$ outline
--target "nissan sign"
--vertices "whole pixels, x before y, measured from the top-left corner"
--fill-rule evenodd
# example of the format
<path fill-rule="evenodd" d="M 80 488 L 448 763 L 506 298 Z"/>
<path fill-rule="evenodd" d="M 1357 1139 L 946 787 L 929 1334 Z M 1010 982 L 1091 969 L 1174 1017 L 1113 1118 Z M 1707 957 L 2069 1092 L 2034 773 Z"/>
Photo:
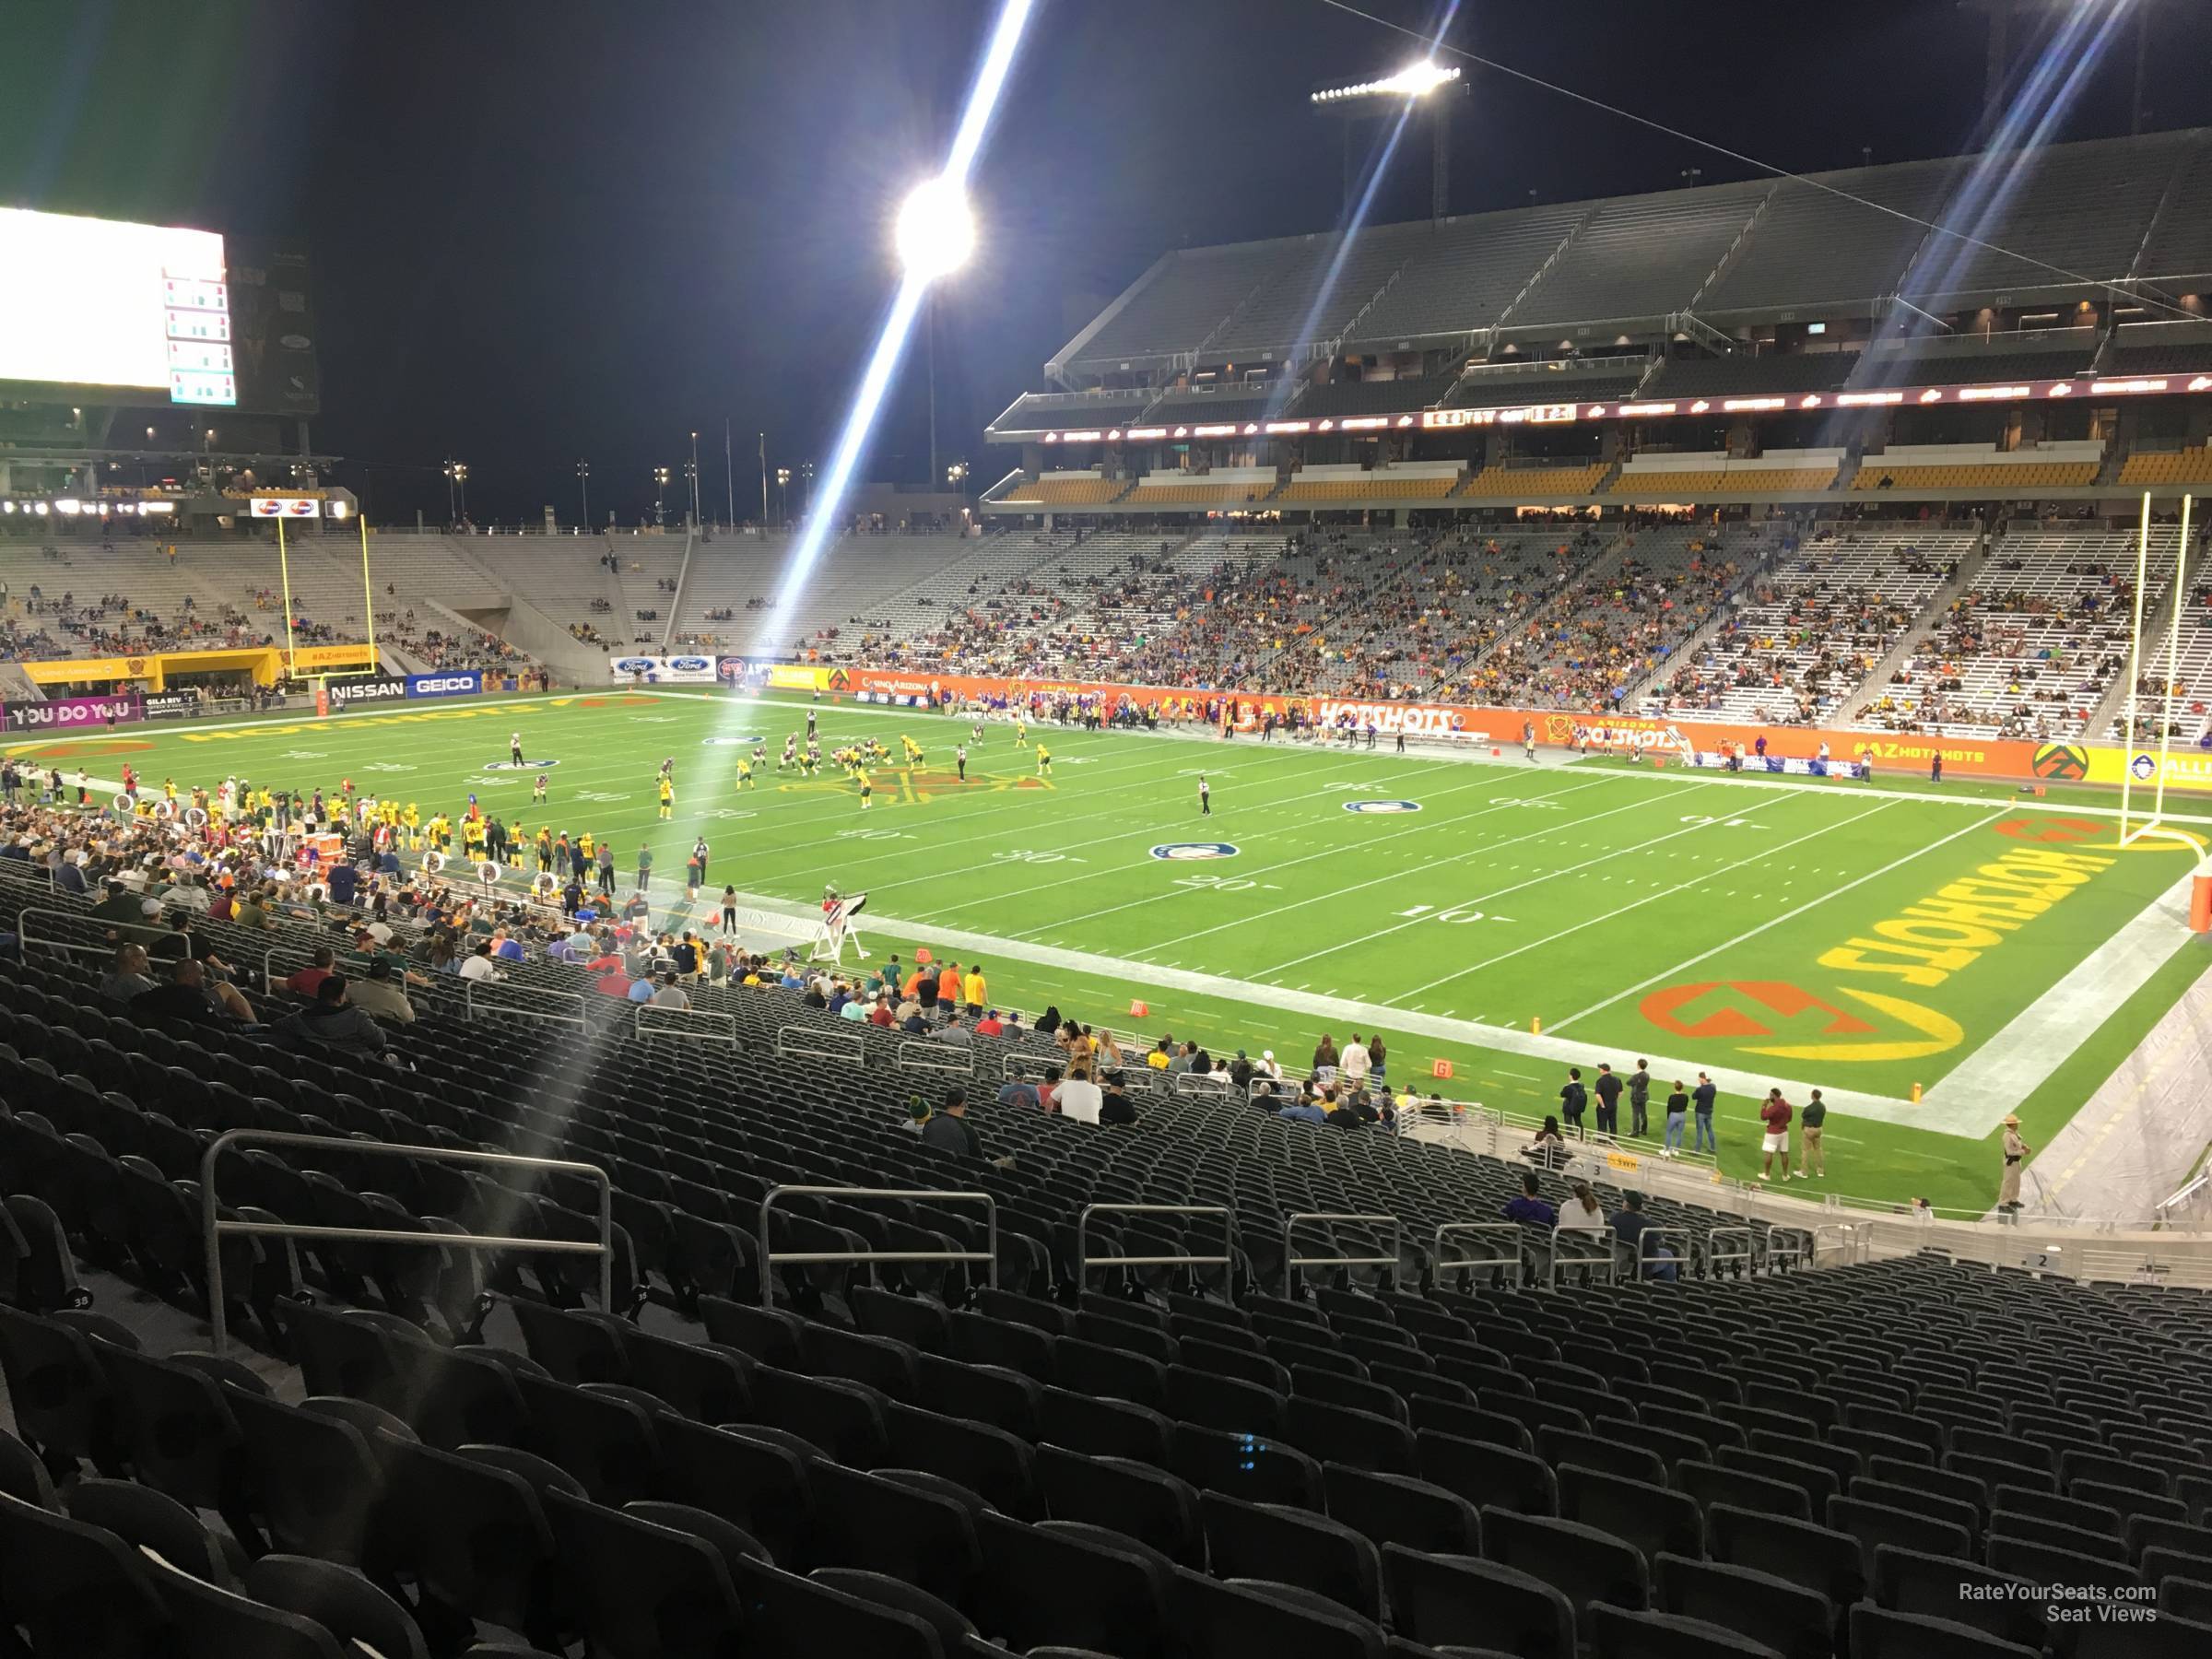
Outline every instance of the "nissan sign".
<path fill-rule="evenodd" d="M 408 677 L 406 685 L 406 694 L 409 699 L 443 697 L 474 694 L 481 692 L 483 677 L 479 672 L 471 670 L 432 675 Z"/>
<path fill-rule="evenodd" d="M 408 694 L 408 685 L 405 679 L 379 676 L 341 680 L 334 679 L 327 683 L 328 700 L 335 706 L 405 700 Z"/>

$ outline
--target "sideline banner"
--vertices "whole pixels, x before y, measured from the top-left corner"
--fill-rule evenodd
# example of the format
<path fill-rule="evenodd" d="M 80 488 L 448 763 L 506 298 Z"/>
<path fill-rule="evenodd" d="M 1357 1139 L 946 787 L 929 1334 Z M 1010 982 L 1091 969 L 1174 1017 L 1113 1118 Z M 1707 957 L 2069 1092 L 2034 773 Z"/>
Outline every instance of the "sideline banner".
<path fill-rule="evenodd" d="M 406 696 L 410 699 L 438 698 L 479 693 L 483 688 L 483 677 L 479 671 L 467 670 L 431 675 L 409 677 L 406 683 Z"/>
<path fill-rule="evenodd" d="M 618 686 L 641 682 L 652 684 L 712 684 L 717 682 L 717 659 L 703 655 L 615 655 L 609 657 L 610 681 Z"/>
<path fill-rule="evenodd" d="M 404 701 L 408 694 L 408 681 L 396 677 L 378 676 L 329 681 L 326 688 L 329 704 L 337 707 L 388 701 Z"/>
<path fill-rule="evenodd" d="M 1287 715 L 1294 707 L 1304 719 L 1324 725 L 1373 723 L 1381 735 L 1486 742 L 1504 748 L 1520 744 L 1524 724 L 1534 724 L 1538 743 L 1556 747 L 1577 745 L 1586 729 L 1593 749 L 1637 748 L 1668 754 L 1719 753 L 1740 745 L 1749 766 L 1764 739 L 1765 759 L 1810 761 L 1825 741 L 1835 761 L 1871 765 L 1877 776 L 1888 771 L 1927 771 L 1939 753 L 1946 775 L 2026 781 L 2047 775 L 2035 765 L 2039 746 L 2031 741 L 1741 724 L 1662 717 L 1330 697 L 1300 697 L 1042 677 L 1017 678 L 856 668 L 846 670 L 779 667 L 769 674 L 771 688 L 821 688 L 831 672 L 846 682 L 831 688 L 942 704 L 944 698 L 1021 700 L 1034 694 L 1101 697 L 1111 711 L 1124 706 L 1159 709 L 1198 719 L 1225 697 L 1241 705 L 1247 716 Z M 2124 759 L 2114 750 L 2109 779 L 2090 772 L 2091 781 L 2117 782 Z M 2212 790 L 2212 757 L 2189 759 L 2204 768 L 2206 781 L 2194 786 Z M 2181 775 L 2170 768 L 2170 785 Z"/>
<path fill-rule="evenodd" d="M 197 712 L 201 706 L 199 696 L 191 692 L 155 692 L 142 699 L 147 720 L 175 718 Z"/>
<path fill-rule="evenodd" d="M 145 717 L 144 700 L 135 694 L 98 697 L 73 697 L 37 701 L 8 701 L 5 706 L 6 727 L 12 731 L 40 731 L 66 730 L 138 722 Z"/>
<path fill-rule="evenodd" d="M 2159 758 L 2155 748 L 2124 749 L 2104 746 L 2072 744 L 2048 744 L 2038 747 L 2034 759 L 2036 776 L 2055 781 L 2084 781 L 2118 787 L 2130 774 L 2137 786 L 2155 789 L 2160 778 Z M 2212 752 L 2193 746 L 2172 748 L 2165 758 L 2162 779 L 2167 789 L 2195 793 L 2212 792 Z"/>

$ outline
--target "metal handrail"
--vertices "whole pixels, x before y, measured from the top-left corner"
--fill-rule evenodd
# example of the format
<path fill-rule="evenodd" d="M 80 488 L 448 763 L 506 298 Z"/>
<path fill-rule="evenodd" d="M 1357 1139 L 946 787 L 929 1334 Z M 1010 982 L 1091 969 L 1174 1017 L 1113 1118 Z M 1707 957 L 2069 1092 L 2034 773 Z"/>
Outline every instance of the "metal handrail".
<path fill-rule="evenodd" d="M 72 912 L 27 906 L 18 912 L 17 932 L 19 946 L 36 945 L 42 948 L 60 952 L 112 957 L 118 947 L 113 943 L 103 942 L 94 945 L 73 944 L 61 939 L 34 938 L 29 935 L 26 924 L 31 916 L 43 916 L 81 923 L 96 931 L 104 925 L 138 928 L 149 932 L 146 924 L 106 924 L 85 912 Z"/>
<path fill-rule="evenodd" d="M 1712 1227 L 1706 1233 L 1706 1269 L 1708 1277 L 1712 1277 L 1717 1268 L 1725 1264 L 1742 1263 L 1747 1273 L 1756 1270 L 1755 1230 L 1748 1226 Z M 1716 1241 L 1725 1237 L 1732 1239 L 1740 1235 L 1743 1241 L 1743 1249 L 1724 1252 L 1715 1248 Z"/>
<path fill-rule="evenodd" d="M 228 1345 L 220 1239 L 229 1236 L 259 1236 L 562 1254 L 595 1254 L 600 1260 L 600 1300 L 603 1310 L 614 1312 L 612 1186 L 606 1171 L 595 1164 L 514 1154 L 340 1138 L 252 1129 L 232 1129 L 220 1134 L 208 1145 L 201 1159 L 201 1220 L 207 1271 L 212 1352 L 220 1357 Z M 347 1153 L 565 1171 L 591 1177 L 599 1186 L 599 1241 L 547 1240 L 500 1236 L 225 1220 L 220 1218 L 217 1186 L 217 1160 L 226 1148 L 241 1144 L 341 1149 Z"/>
<path fill-rule="evenodd" d="M 1771 1272 L 1781 1272 L 1785 1263 L 1777 1257 L 1786 1257 L 1786 1265 L 1803 1266 L 1810 1257 L 1809 1247 L 1800 1230 L 1770 1226 L 1766 1240 L 1768 1265 Z"/>
<path fill-rule="evenodd" d="M 1663 1261 L 1672 1260 L 1676 1265 L 1678 1277 L 1689 1261 L 1689 1244 L 1695 1235 L 1687 1227 L 1647 1224 L 1639 1234 L 1635 1255 L 1636 1279 L 1641 1282 L 1648 1277 L 1645 1269 Z M 1677 1247 L 1671 1257 L 1654 1256 L 1650 1250 L 1650 1241 L 1655 1239 L 1662 1241 L 1672 1240 L 1677 1241 Z"/>
<path fill-rule="evenodd" d="M 1444 1272 L 1487 1268 L 1512 1267 L 1518 1274 L 1525 1265 L 1525 1232 L 1522 1223 L 1509 1221 L 1445 1223 L 1437 1228 L 1433 1236 L 1431 1278 Z M 1441 1261 L 1446 1235 L 1504 1231 L 1513 1240 L 1512 1255 Z"/>
<path fill-rule="evenodd" d="M 972 1046 L 943 1043 L 933 1039 L 909 1039 L 900 1043 L 895 1063 L 903 1069 L 955 1075 L 971 1076 L 975 1073 Z"/>
<path fill-rule="evenodd" d="M 508 1016 L 574 1026 L 582 1031 L 589 1029 L 588 1005 L 582 994 L 540 987 L 508 984 L 504 980 L 482 980 L 455 975 L 463 980 L 464 1019 L 473 1023 L 480 1017 L 477 998 L 480 990 L 488 986 L 502 986 L 508 994 L 575 1003 L 573 1013 L 559 1013 L 527 1005 L 487 1002 L 481 1011 L 483 1017 Z"/>
<path fill-rule="evenodd" d="M 1569 1226 L 1556 1222 L 1551 1231 L 1551 1246 L 1546 1265 L 1545 1283 L 1547 1289 L 1556 1288 L 1558 1271 L 1562 1261 L 1561 1238 L 1578 1238 L 1594 1241 L 1600 1236 L 1594 1230 Z M 1566 1258 L 1571 1263 L 1588 1268 L 1602 1268 L 1608 1285 L 1618 1283 L 1618 1264 L 1617 1252 L 1612 1248 L 1614 1235 L 1608 1230 L 1603 1235 L 1606 1243 L 1602 1254 L 1583 1256 L 1579 1253 Z"/>
<path fill-rule="evenodd" d="M 1118 1203 L 1096 1203 L 1088 1205 L 1079 1212 L 1077 1229 L 1078 1287 L 1088 1284 L 1088 1274 L 1093 1266 L 1219 1265 L 1233 1267 L 1235 1227 L 1234 1212 L 1228 1206 Z M 1224 1254 L 1216 1258 L 1189 1255 L 1142 1257 L 1119 1255 L 1091 1260 L 1088 1249 L 1088 1226 L 1092 1214 L 1115 1213 L 1195 1215 L 1218 1215 L 1223 1219 L 1225 1233 Z"/>
<path fill-rule="evenodd" d="M 779 1058 L 825 1059 L 849 1065 L 865 1064 L 867 1045 L 859 1031 L 829 1030 L 810 1025 L 790 1024 L 777 1029 L 775 1051 Z M 815 1043 L 827 1043 L 832 1038 L 851 1046 L 806 1046 Z"/>
<path fill-rule="evenodd" d="M 1171 1092 L 1178 1094 L 1205 1095 L 1226 1099 L 1234 1091 L 1226 1073 L 1186 1073 L 1171 1074 L 1170 1085 Z"/>
<path fill-rule="evenodd" d="M 734 1015 L 715 1010 L 653 1006 L 650 1002 L 634 1006 L 633 1037 L 673 1037 L 686 1040 L 715 1042 L 733 1047 L 738 1045 L 737 1022 Z M 653 1017 L 648 1024 L 648 1014 Z"/>
<path fill-rule="evenodd" d="M 772 1310 L 774 1265 L 894 1262 L 987 1262 L 989 1287 L 999 1288 L 997 1202 L 990 1193 L 978 1191 L 943 1192 L 932 1189 L 893 1189 L 781 1184 L 769 1188 L 760 1204 L 760 1263 L 761 1307 Z M 769 1218 L 778 1198 L 801 1196 L 848 1199 L 883 1199 L 980 1202 L 985 1206 L 989 1244 L 987 1252 L 916 1252 L 885 1251 L 775 1253 L 770 1247 Z"/>
<path fill-rule="evenodd" d="M 1317 1212 L 1298 1212 L 1286 1216 L 1283 1231 L 1285 1283 L 1285 1299 L 1291 1300 L 1297 1269 L 1312 1266 L 1387 1265 L 1395 1268 L 1401 1265 L 1403 1224 L 1395 1215 Z M 1300 1224 L 1308 1222 L 1368 1224 L 1388 1223 L 1392 1230 L 1392 1253 L 1387 1257 L 1297 1257 L 1292 1254 L 1292 1233 Z"/>

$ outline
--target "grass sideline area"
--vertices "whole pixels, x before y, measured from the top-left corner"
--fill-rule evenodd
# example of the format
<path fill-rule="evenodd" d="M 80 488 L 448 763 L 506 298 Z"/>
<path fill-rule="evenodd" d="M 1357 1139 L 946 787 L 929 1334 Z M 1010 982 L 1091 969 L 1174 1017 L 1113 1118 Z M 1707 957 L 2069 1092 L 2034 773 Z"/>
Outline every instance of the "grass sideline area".
<path fill-rule="evenodd" d="M 641 842 L 654 850 L 656 924 L 668 918 L 695 836 L 712 845 L 709 897 L 723 886 L 804 910 L 828 883 L 871 897 L 864 931 L 873 950 L 983 960 L 994 1002 L 1034 1012 L 1048 1005 L 1147 1041 L 1163 1031 L 1303 1065 L 1320 1033 L 1385 1032 L 1393 1078 L 1524 1114 L 1553 1110 L 1567 1065 L 1654 1059 L 1654 1112 L 1678 1066 L 1724 1069 L 1721 1170 L 1747 1176 L 1758 1169 L 1755 1078 L 1830 1096 L 1828 1189 L 1865 1197 L 1980 1208 L 1994 1195 L 1999 1089 L 2011 1088 L 2033 1145 L 2062 1125 L 2206 965 L 2152 911 L 2198 857 L 2179 841 L 2120 849 L 2103 792 L 2057 787 L 2039 800 L 2003 786 L 1885 774 L 1868 784 L 1728 776 L 1610 760 L 1423 754 L 1032 725 L 1026 748 L 1000 721 L 973 741 L 967 718 L 829 701 L 817 706 L 825 751 L 871 733 L 898 755 L 902 733 L 924 747 L 922 761 L 875 767 L 872 808 L 833 767 L 810 781 L 775 769 L 786 735 L 805 730 L 806 700 L 700 689 L 461 700 L 316 720 L 279 715 L 211 725 L 146 725 L 11 745 L 18 757 L 112 778 L 127 759 L 149 785 L 215 786 L 228 774 L 308 791 L 339 782 L 457 815 L 471 791 L 501 818 L 613 841 L 625 888 Z M 659 821 L 653 775 L 664 756 L 676 761 L 675 817 Z M 759 739 L 770 751 L 751 790 L 735 789 L 736 762 Z M 539 761 L 551 778 L 547 809 L 530 805 Z M 529 766 L 499 771 L 519 729 Z"/>

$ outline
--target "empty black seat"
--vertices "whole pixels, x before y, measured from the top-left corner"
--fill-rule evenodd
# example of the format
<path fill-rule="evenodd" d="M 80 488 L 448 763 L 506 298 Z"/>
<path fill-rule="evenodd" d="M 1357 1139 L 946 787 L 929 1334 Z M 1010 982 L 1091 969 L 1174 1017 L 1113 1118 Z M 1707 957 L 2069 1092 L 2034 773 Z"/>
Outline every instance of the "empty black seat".
<path fill-rule="evenodd" d="M 1786 1659 L 1826 1659 L 1835 1644 L 1837 1611 L 1825 1595 L 1757 1570 L 1662 1554 L 1655 1567 L 1654 1605 L 1661 1611 L 1719 1625 L 1762 1643 Z"/>
<path fill-rule="evenodd" d="M 1526 1514 L 1551 1515 L 1558 1513 L 1557 1482 L 1551 1469 L 1537 1457 L 1497 1445 L 1424 1430 L 1418 1438 L 1421 1477 L 1480 1506 L 1498 1506 Z"/>
<path fill-rule="evenodd" d="M 1574 1608 L 1579 1621 L 1588 1606 L 1597 1601 L 1631 1608 L 1648 1607 L 1650 1595 L 1649 1572 L 1643 1557 L 1629 1543 L 1577 1523 L 1488 1508 L 1482 1512 L 1485 1558 L 1526 1572 L 1558 1587 Z"/>
<path fill-rule="evenodd" d="M 1662 1612 L 1629 1610 L 1597 1603 L 1592 1606 L 1588 1626 L 1596 1659 L 1704 1659 L 1708 1655 L 1734 1655 L 1737 1659 L 1772 1659 L 1774 1650 L 1727 1627 Z"/>
<path fill-rule="evenodd" d="M 1394 1626 L 1400 1634 L 1431 1648 L 1466 1648 L 1513 1653 L 1524 1659 L 1572 1659 L 1576 1650 L 1576 1614 L 1565 1594 L 1545 1580 L 1491 1560 L 1463 1556 L 1427 1556 L 1390 1544 L 1382 1552 L 1383 1574 Z"/>
<path fill-rule="evenodd" d="M 1854 1535 L 1812 1524 L 1713 1504 L 1707 1508 L 1708 1552 L 1713 1560 L 1758 1570 L 1815 1592 L 1841 1609 L 1859 1600 L 1865 1580 L 1861 1545 Z"/>
<path fill-rule="evenodd" d="M 978 1524 L 985 1568 L 979 1585 L 975 1620 L 983 1636 L 1023 1652 L 1044 1644 L 1089 1648 L 1132 1659 L 1150 1659 L 1167 1647 L 1166 1576 L 1141 1555 L 1111 1551 L 1048 1524 L 1033 1527 L 997 1514 L 984 1514 Z"/>
<path fill-rule="evenodd" d="M 1925 1617 L 1886 1610 L 1868 1601 L 1852 1607 L 1849 1621 L 1852 1659 L 2033 1659 L 2041 1651 L 2008 1641 L 1970 1626 Z"/>
<path fill-rule="evenodd" d="M 1171 1618 L 1182 1649 L 1193 1659 L 1250 1659 L 1263 1654 L 1274 1659 L 1384 1659 L 1386 1647 L 1380 1629 L 1337 1606 L 1318 1607 L 1286 1598 L 1274 1586 L 1220 1583 L 1190 1570 L 1177 1571 L 1171 1594 Z"/>
<path fill-rule="evenodd" d="M 1883 1543 L 1875 1551 L 1870 1592 L 1876 1604 L 1887 1609 L 1970 1626 L 2009 1641 L 2041 1649 L 2046 1635 L 2041 1606 L 2030 1596 L 2027 1582 L 1972 1561 L 1934 1556 Z"/>
<path fill-rule="evenodd" d="M 746 1613 L 732 1582 L 732 1564 L 715 1546 L 700 1536 L 555 1490 L 547 1495 L 547 1509 L 566 1587 L 594 1645 L 614 1659 L 651 1659 L 654 1655 L 688 1655 L 701 1659 L 737 1659 Z"/>
<path fill-rule="evenodd" d="M 1179 1422 L 1173 1428 L 1170 1469 L 1196 1489 L 1219 1491 L 1257 1502 L 1287 1503 L 1311 1509 L 1321 1505 L 1322 1474 L 1320 1462 L 1300 1449 L 1276 1441 Z"/>
<path fill-rule="evenodd" d="M 955 1606 L 966 1606 L 982 1561 L 971 1515 L 957 1500 L 905 1484 L 825 1462 L 811 1468 L 809 1481 L 816 1512 L 814 1551 L 821 1564 L 869 1569 L 897 1577 Z"/>
<path fill-rule="evenodd" d="M 1364 1535 L 1344 1524 L 1287 1506 L 1256 1504 L 1208 1491 L 1199 1497 L 1210 1570 L 1217 1578 L 1276 1580 L 1310 1589 L 1370 1619 L 1380 1619 L 1380 1571 L 1375 1547 Z"/>
<path fill-rule="evenodd" d="M 1590 1470 L 1570 1461 L 1559 1469 L 1560 1515 L 1628 1541 L 1642 1554 L 1647 1566 L 1663 1551 L 1697 1559 L 1704 1554 L 1702 1514 L 1690 1496 L 1646 1481 Z"/>
<path fill-rule="evenodd" d="M 69 1654 L 72 1659 L 139 1659 L 157 1649 L 170 1618 L 143 1557 L 107 1530 L 56 1514 L 0 1494 L 0 1602 L 8 1624 L 25 1630 L 34 1653 Z"/>
<path fill-rule="evenodd" d="M 150 1577 L 171 1616 L 173 1649 L 179 1659 L 239 1659 L 241 1654 L 255 1659 L 348 1659 L 335 1637 L 310 1618 L 265 1606 L 230 1589 L 206 1583 L 147 1553 Z"/>
<path fill-rule="evenodd" d="M 1331 1463 L 1322 1469 L 1329 1517 L 1362 1534 L 1378 1547 L 1394 1542 L 1414 1550 L 1440 1554 L 1478 1554 L 1480 1546 L 1480 1524 L 1476 1505 L 1442 1487 L 1411 1477 L 1353 1469 Z"/>
<path fill-rule="evenodd" d="M 1053 1445 L 1039 1446 L 1035 1465 L 1047 1512 L 1053 1519 L 1083 1522 L 1117 1531 L 1149 1546 L 1181 1565 L 1203 1569 L 1206 1555 L 1196 1492 L 1188 1483 L 1165 1471 L 1124 1459 L 1080 1455 Z"/>

